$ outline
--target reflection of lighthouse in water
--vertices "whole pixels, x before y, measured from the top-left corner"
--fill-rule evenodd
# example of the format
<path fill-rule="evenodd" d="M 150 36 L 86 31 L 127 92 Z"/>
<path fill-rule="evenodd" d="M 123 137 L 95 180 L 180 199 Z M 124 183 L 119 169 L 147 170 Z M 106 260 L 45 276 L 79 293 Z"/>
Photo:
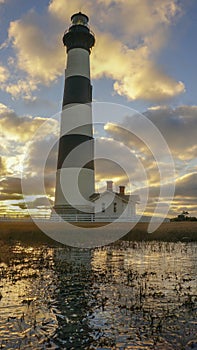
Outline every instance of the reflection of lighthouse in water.
<path fill-rule="evenodd" d="M 87 249 L 78 249 L 65 247 L 60 249 L 55 250 L 53 263 L 54 279 L 52 284 L 54 289 L 54 294 L 51 295 L 51 300 L 54 300 L 54 308 L 56 316 L 58 320 L 58 326 L 54 340 L 59 349 L 79 349 L 88 348 L 92 343 L 92 336 L 93 329 L 91 328 L 88 315 L 91 315 L 91 309 L 92 299 L 90 291 L 92 290 L 94 278 L 91 264 L 92 254 L 91 250 Z M 83 346 L 84 343 L 87 346 Z"/>
<path fill-rule="evenodd" d="M 67 65 L 65 73 L 65 82 L 62 113 L 61 118 L 61 128 L 59 146 L 57 170 L 56 177 L 55 212 L 61 216 L 83 213 L 93 213 L 93 206 L 90 205 L 89 198 L 94 192 L 94 146 L 92 126 L 92 109 L 91 105 L 92 99 L 92 87 L 90 81 L 90 66 L 89 57 L 90 51 L 95 42 L 94 36 L 90 31 L 88 25 L 88 17 L 80 12 L 73 15 L 71 18 L 72 23 L 68 31 L 66 31 L 63 38 L 63 42 L 67 49 Z"/>

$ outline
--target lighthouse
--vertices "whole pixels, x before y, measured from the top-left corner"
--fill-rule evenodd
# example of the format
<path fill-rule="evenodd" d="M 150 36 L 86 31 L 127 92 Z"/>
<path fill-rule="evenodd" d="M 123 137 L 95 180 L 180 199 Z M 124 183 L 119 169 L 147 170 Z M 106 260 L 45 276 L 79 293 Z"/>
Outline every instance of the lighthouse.
<path fill-rule="evenodd" d="M 95 41 L 94 35 L 90 30 L 88 24 L 89 18 L 84 14 L 80 12 L 75 14 L 71 18 L 71 24 L 68 30 L 64 34 L 63 39 L 63 43 L 67 50 L 67 61 L 66 65 L 64 91 L 62 108 L 58 156 L 56 178 L 55 204 L 53 208 L 53 214 L 57 214 L 67 221 L 73 221 L 76 215 L 86 218 L 93 213 L 93 205 L 89 199 L 94 192 L 94 144 L 92 122 L 92 88 L 90 78 L 90 53 Z"/>

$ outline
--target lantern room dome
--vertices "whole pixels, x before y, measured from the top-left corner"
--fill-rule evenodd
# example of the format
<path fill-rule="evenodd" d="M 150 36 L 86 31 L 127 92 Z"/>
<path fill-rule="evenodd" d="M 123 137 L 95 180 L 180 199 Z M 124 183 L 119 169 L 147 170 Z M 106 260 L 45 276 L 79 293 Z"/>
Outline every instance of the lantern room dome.
<path fill-rule="evenodd" d="M 72 24 L 73 25 L 82 25 L 87 26 L 89 20 L 88 16 L 80 12 L 73 14 L 71 18 Z"/>

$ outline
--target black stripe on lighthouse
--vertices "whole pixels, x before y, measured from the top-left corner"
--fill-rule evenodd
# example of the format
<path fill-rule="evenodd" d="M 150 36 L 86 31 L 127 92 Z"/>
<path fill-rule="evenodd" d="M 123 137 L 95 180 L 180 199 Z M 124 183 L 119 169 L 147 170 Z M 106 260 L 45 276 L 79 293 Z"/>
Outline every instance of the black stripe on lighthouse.
<path fill-rule="evenodd" d="M 63 106 L 68 105 L 66 104 L 76 103 L 83 104 L 92 102 L 92 87 L 88 78 L 83 76 L 74 76 L 74 75 L 65 79 L 64 95 L 63 102 Z"/>
<path fill-rule="evenodd" d="M 66 134 L 68 135 L 63 135 L 60 139 L 59 146 L 58 163 L 57 167 L 58 169 L 74 167 L 80 168 L 84 168 L 94 170 L 93 151 L 93 137 L 87 135 L 73 134 Z M 85 161 L 85 164 L 83 164 L 83 157 L 86 161 L 88 158 L 89 162 Z"/>

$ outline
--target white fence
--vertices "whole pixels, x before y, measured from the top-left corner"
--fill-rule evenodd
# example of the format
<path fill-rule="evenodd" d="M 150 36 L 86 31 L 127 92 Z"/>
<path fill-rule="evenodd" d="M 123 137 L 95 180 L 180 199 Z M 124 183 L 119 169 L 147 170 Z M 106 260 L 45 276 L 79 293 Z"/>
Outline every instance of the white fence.
<path fill-rule="evenodd" d="M 0 215 L 0 221 L 23 222 L 41 221 L 60 222 L 66 221 L 71 222 L 111 222 L 115 221 L 122 222 L 135 222 L 137 221 L 137 217 L 117 217 L 113 216 L 109 217 L 99 216 L 92 214 L 65 214 L 60 216 L 56 214 L 51 216 L 50 214 L 42 215 L 35 215 L 23 216 L 19 214 L 15 215 L 16 214 L 13 214 L 9 215 Z"/>

